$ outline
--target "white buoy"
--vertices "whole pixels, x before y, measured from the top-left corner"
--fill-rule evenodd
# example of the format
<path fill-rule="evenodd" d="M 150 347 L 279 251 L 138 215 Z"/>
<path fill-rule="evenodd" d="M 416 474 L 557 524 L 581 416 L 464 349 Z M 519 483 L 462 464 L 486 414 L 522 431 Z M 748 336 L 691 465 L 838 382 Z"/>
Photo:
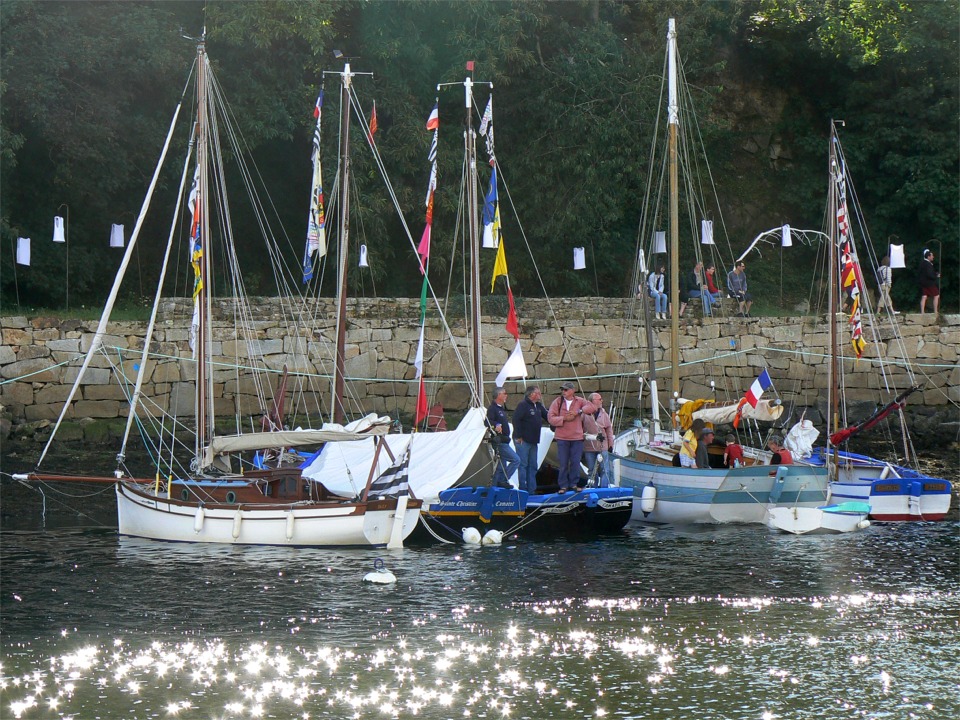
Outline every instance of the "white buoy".
<path fill-rule="evenodd" d="M 471 527 L 462 529 L 462 537 L 465 544 L 470 545 L 480 545 L 482 540 L 480 532 L 476 529 Z"/>
<path fill-rule="evenodd" d="M 860 521 L 857 525 L 858 530 L 859 529 L 865 529 L 869 527 L 870 527 L 871 523 L 869 520 L 865 519 Z"/>
<path fill-rule="evenodd" d="M 232 537 L 236 540 L 239 536 L 241 531 L 242 519 L 242 515 L 240 510 L 238 509 L 234 517 L 232 529 Z"/>
<path fill-rule="evenodd" d="M 205 515 L 203 507 L 202 506 L 197 509 L 195 516 L 194 529 L 195 534 L 199 534 L 201 531 L 204 523 Z"/>
<path fill-rule="evenodd" d="M 657 495 L 656 487 L 651 483 L 649 483 L 642 489 L 640 506 L 641 510 L 645 516 L 652 512 L 655 507 Z"/>
<path fill-rule="evenodd" d="M 378 558 L 374 562 L 374 570 L 363 577 L 364 582 L 368 582 L 378 584 L 389 584 L 397 582 L 396 576 L 385 567 L 382 559 Z"/>
<path fill-rule="evenodd" d="M 484 534 L 482 538 L 482 545 L 499 545 L 502 543 L 503 533 L 497 530 L 491 529 Z"/>

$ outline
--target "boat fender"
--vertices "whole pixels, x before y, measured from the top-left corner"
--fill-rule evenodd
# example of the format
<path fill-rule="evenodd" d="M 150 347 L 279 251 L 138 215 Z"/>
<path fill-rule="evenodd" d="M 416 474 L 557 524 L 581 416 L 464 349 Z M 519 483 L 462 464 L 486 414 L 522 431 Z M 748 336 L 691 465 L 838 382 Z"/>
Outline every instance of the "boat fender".
<path fill-rule="evenodd" d="M 202 506 L 197 509 L 195 516 L 194 526 L 194 530 L 195 534 L 199 534 L 203 527 L 205 516 L 204 510 Z"/>
<path fill-rule="evenodd" d="M 911 516 L 921 516 L 920 505 L 920 497 L 922 493 L 922 487 L 920 481 L 912 481 L 909 487 L 910 494 L 908 498 L 908 511 Z"/>
<path fill-rule="evenodd" d="M 234 516 L 232 530 L 232 537 L 236 540 L 239 536 L 241 531 L 242 519 L 241 511 L 238 509 Z"/>
<path fill-rule="evenodd" d="M 657 494 L 656 487 L 651 483 L 649 483 L 642 489 L 640 507 L 645 517 L 648 516 L 654 509 L 656 504 Z"/>
<path fill-rule="evenodd" d="M 481 544 L 481 533 L 475 528 L 462 528 L 462 537 L 465 544 L 470 545 L 477 545 Z"/>
<path fill-rule="evenodd" d="M 857 527 L 859 529 L 865 529 L 869 527 L 870 527 L 871 523 L 869 520 L 865 519 L 858 522 Z"/>
<path fill-rule="evenodd" d="M 482 538 L 482 545 L 500 545 L 502 542 L 503 534 L 499 531 L 491 529 L 484 534 Z"/>
<path fill-rule="evenodd" d="M 396 576 L 385 567 L 382 559 L 378 558 L 374 560 L 374 571 L 367 574 L 363 577 L 364 582 L 368 582 L 376 584 L 391 584 L 397 581 Z"/>
<path fill-rule="evenodd" d="M 286 520 L 286 529 L 285 536 L 288 541 L 292 539 L 294 534 L 295 518 L 294 514 L 292 511 L 288 513 Z"/>
<path fill-rule="evenodd" d="M 597 492 L 586 493 L 586 507 L 591 508 L 595 508 L 598 504 L 599 498 Z"/>

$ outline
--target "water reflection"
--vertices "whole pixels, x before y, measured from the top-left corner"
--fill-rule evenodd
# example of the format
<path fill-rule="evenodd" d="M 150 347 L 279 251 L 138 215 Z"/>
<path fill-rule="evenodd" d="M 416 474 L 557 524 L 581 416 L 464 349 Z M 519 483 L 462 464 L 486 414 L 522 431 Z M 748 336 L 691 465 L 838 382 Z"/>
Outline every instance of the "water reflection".
<path fill-rule="evenodd" d="M 379 554 L 399 581 L 393 586 L 363 584 L 374 557 L 369 551 L 179 545 L 116 537 L 113 531 L 67 529 L 51 532 L 4 532 L 2 546 L 0 717 L 69 718 L 348 718 L 415 717 L 436 718 L 638 718 L 955 717 L 960 664 L 957 526 L 878 526 L 851 536 L 794 538 L 751 528 L 670 529 L 632 528 L 626 537 L 585 543 L 510 543 L 498 548 L 418 548 Z"/>

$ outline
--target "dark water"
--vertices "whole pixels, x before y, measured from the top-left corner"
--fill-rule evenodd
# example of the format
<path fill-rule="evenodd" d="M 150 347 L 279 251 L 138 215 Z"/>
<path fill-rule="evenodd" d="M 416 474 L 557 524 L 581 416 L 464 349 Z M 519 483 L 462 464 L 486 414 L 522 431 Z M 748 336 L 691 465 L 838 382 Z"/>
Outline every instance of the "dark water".
<path fill-rule="evenodd" d="M 493 718 L 944 718 L 960 716 L 960 542 L 957 523 L 887 525 L 846 536 L 787 537 L 754 526 L 686 530 L 632 528 L 622 537 L 582 543 L 509 543 L 497 548 L 442 547 L 385 551 L 203 547 L 118 538 L 112 492 L 68 498 L 47 492 L 46 515 L 38 494 L 4 480 L 0 567 L 0 717 L 5 718 Z M 379 555 L 396 575 L 396 585 L 378 587 L 361 581 Z"/>

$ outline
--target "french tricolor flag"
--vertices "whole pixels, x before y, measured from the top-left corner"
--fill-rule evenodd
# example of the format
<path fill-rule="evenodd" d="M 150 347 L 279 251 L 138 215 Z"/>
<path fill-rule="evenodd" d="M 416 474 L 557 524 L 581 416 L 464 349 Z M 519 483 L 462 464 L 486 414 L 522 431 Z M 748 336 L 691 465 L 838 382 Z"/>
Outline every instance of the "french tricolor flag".
<path fill-rule="evenodd" d="M 439 124 L 438 107 L 436 103 L 431 111 L 426 123 L 426 129 L 429 131 L 436 130 Z"/>
<path fill-rule="evenodd" d="M 773 387 L 771 379 L 766 369 L 764 369 L 759 376 L 753 383 L 744 398 L 752 407 L 756 408 L 759 400 L 765 391 Z"/>

